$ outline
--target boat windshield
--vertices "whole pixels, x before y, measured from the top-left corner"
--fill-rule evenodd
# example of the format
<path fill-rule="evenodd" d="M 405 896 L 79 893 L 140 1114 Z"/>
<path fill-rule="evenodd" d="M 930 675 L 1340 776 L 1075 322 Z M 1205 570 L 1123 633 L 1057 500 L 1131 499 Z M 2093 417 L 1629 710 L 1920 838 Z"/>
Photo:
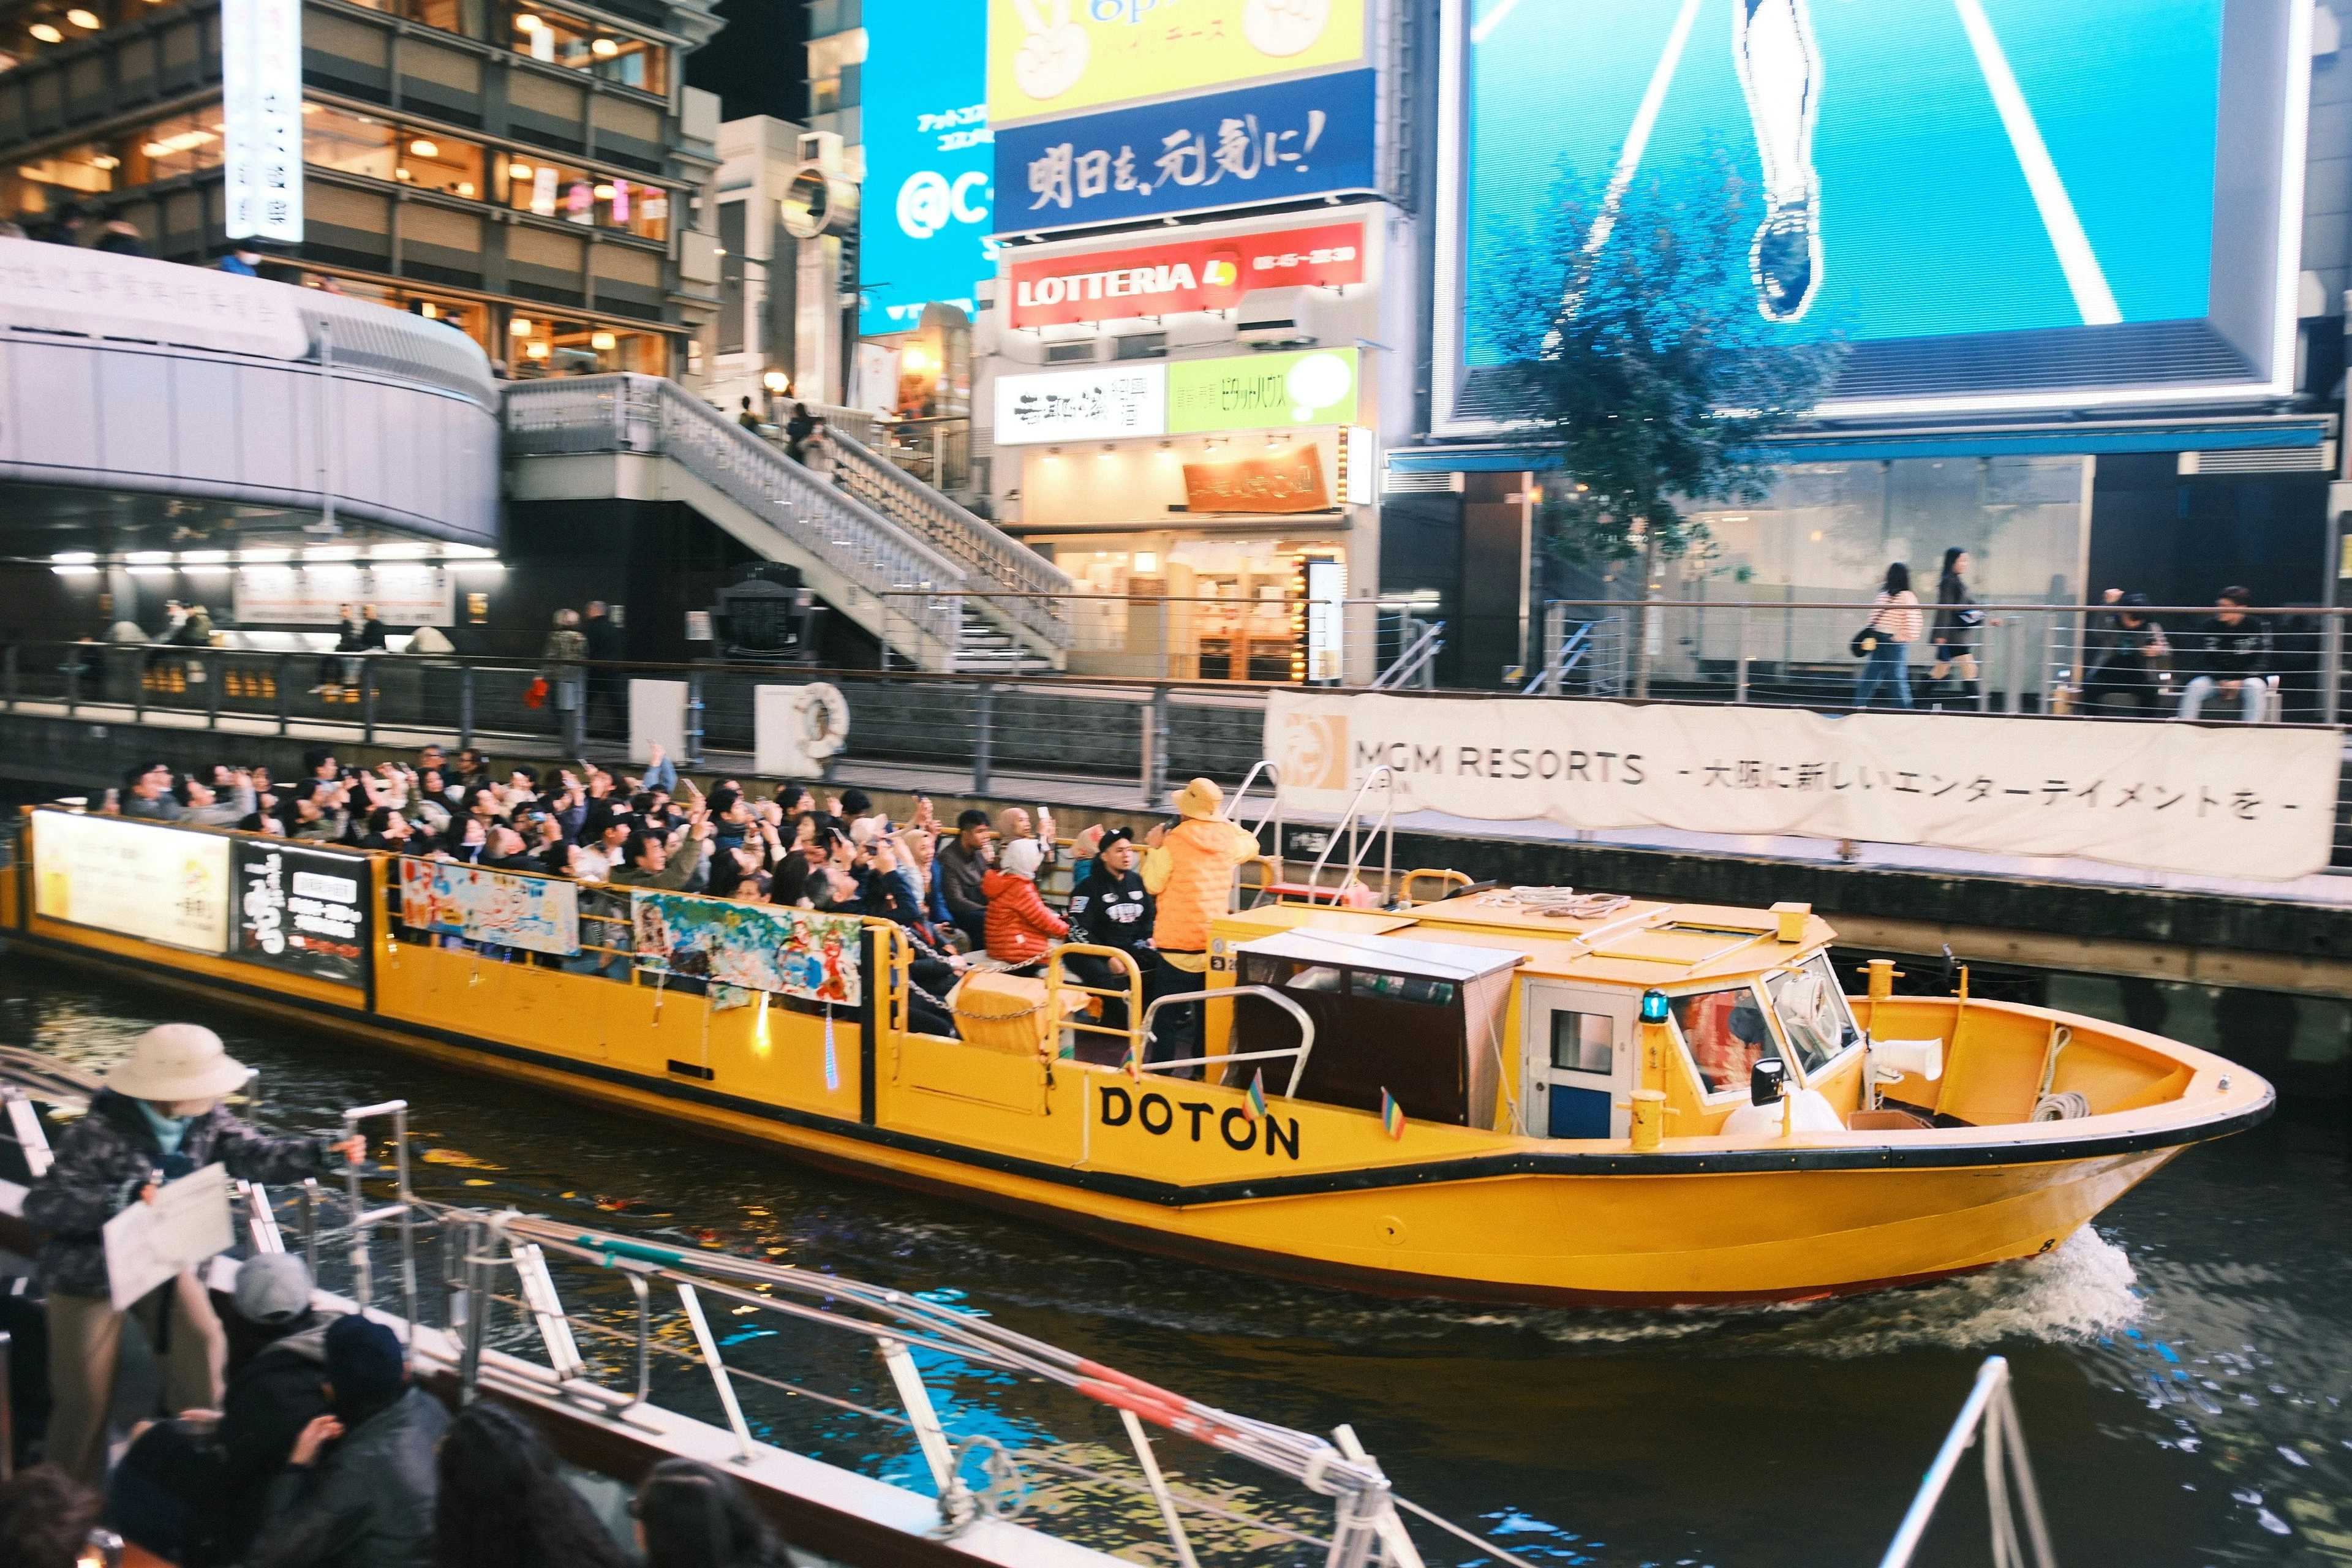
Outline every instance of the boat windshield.
<path fill-rule="evenodd" d="M 1768 1058 L 1778 1058 L 1779 1051 L 1753 986 L 1744 983 L 1736 986 L 1673 997 L 1668 1004 L 1696 1067 L 1709 1093 L 1747 1090 L 1754 1064 Z"/>
<path fill-rule="evenodd" d="M 1811 1076 L 1860 1040 L 1860 1034 L 1825 954 L 1817 953 L 1799 966 L 1768 976 L 1765 984 L 1783 1031 L 1805 1072 Z"/>

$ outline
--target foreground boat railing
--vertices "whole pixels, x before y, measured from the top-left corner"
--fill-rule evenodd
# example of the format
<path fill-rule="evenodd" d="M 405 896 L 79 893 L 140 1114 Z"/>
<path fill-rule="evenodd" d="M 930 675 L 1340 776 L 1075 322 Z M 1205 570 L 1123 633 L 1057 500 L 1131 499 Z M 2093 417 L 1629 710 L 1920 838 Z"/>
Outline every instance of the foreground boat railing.
<path fill-rule="evenodd" d="M 1907 1568 L 1965 1450 L 1981 1436 L 1994 1568 L 2024 1568 L 2027 1560 L 2021 1547 L 2019 1526 L 2021 1512 L 2025 1538 L 2032 1545 L 2033 1568 L 2057 1568 L 2012 1395 L 2010 1364 L 2005 1357 L 1992 1356 L 1981 1367 L 1969 1398 L 1934 1460 L 1879 1568 Z"/>

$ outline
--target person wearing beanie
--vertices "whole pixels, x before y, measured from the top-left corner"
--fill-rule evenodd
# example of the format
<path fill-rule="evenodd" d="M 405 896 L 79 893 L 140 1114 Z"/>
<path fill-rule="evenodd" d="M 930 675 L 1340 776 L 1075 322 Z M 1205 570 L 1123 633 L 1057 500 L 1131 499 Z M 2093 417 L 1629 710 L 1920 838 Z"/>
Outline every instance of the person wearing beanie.
<path fill-rule="evenodd" d="M 411 1384 L 403 1347 L 391 1329 L 362 1315 L 337 1317 L 322 1336 L 330 1412 L 308 1422 L 291 1446 L 284 1470 L 269 1487 L 267 1521 L 248 1560 L 251 1568 L 434 1568 L 434 1522 L 437 1487 L 436 1450 L 451 1422 L 440 1402 Z"/>
<path fill-rule="evenodd" d="M 1207 778 L 1193 778 L 1175 799 L 1181 820 L 1172 830 L 1161 824 L 1151 830 L 1141 870 L 1143 883 L 1155 900 L 1153 944 L 1160 962 L 1152 975 L 1151 999 L 1205 990 L 1211 923 L 1230 910 L 1234 873 L 1242 862 L 1261 853 L 1255 836 L 1223 817 L 1222 788 Z M 1146 1063 L 1190 1059 L 1202 1055 L 1202 1007 L 1181 1004 L 1160 1012 L 1146 1054 Z M 1182 1068 L 1178 1076 L 1199 1079 L 1200 1068 Z"/>
<path fill-rule="evenodd" d="M 110 1490 L 110 1517 L 126 1539 L 184 1568 L 222 1568 L 246 1561 L 262 1524 L 268 1493 L 297 1438 L 310 1422 L 330 1411 L 324 1339 L 334 1316 L 315 1309 L 312 1278 L 300 1257 L 270 1252 L 244 1260 L 237 1272 L 227 1329 L 230 1373 L 216 1425 L 183 1419 L 159 1423 L 135 1441 L 115 1473 Z"/>
<path fill-rule="evenodd" d="M 1006 844 L 1000 852 L 998 865 L 982 877 L 982 891 L 987 900 L 985 930 L 988 956 L 1024 968 L 1045 959 L 1051 941 L 1067 937 L 1069 926 L 1045 905 L 1034 880 L 1044 852 L 1034 838 L 1024 838 Z"/>
<path fill-rule="evenodd" d="M 47 1440 L 48 1458 L 78 1480 L 94 1485 L 102 1471 L 124 1318 L 137 1316 L 150 1343 L 162 1347 L 163 1411 L 217 1408 L 222 1394 L 223 1328 L 193 1269 L 152 1291 L 122 1312 L 113 1309 L 103 1237 L 104 1224 L 134 1202 L 151 1201 L 162 1184 L 218 1163 L 235 1178 L 282 1184 L 326 1173 L 332 1151 L 356 1162 L 364 1153 L 361 1139 L 268 1138 L 221 1109 L 220 1099 L 244 1087 L 250 1072 L 227 1056 L 217 1034 L 194 1024 L 165 1024 L 148 1030 L 108 1076 L 104 1088 L 58 1141 L 53 1163 L 25 1197 L 23 1218 L 44 1237 L 37 1262 L 47 1291 L 53 1410 Z"/>
<path fill-rule="evenodd" d="M 1159 963 L 1153 947 L 1154 901 L 1139 869 L 1139 850 L 1130 828 L 1090 828 L 1079 837 L 1079 868 L 1068 908 L 1073 941 L 1122 950 L 1134 961 L 1148 990 Z M 1106 959 L 1082 954 L 1064 960 L 1068 972 L 1084 985 L 1123 991 L 1129 984 L 1125 971 Z M 1128 1028 L 1129 1008 L 1125 999 L 1103 997 L 1099 1022 L 1107 1028 Z M 1108 1036 L 1081 1036 L 1076 1047 L 1083 1058 L 1090 1047 L 1101 1058 L 1119 1043 Z"/>

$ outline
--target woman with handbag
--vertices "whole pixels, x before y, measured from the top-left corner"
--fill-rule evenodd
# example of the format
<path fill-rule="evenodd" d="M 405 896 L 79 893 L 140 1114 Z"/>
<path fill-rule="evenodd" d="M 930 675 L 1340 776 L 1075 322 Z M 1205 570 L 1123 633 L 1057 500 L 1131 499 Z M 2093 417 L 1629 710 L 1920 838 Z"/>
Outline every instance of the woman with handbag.
<path fill-rule="evenodd" d="M 1938 607 L 1931 627 L 1936 658 L 1929 672 L 1931 700 L 1956 666 L 1959 678 L 1958 697 L 1971 706 L 1978 698 L 1979 661 L 1976 654 L 1985 619 L 1982 610 L 1976 607 L 1964 580 L 1972 562 L 1965 547 L 1951 546 L 1945 551 L 1938 589 Z"/>
<path fill-rule="evenodd" d="M 1919 603 L 1911 590 L 1907 564 L 1898 562 L 1889 565 L 1882 587 L 1874 599 L 1874 616 L 1853 640 L 1853 650 L 1865 659 L 1858 678 L 1853 705 L 1859 710 L 1869 706 L 1880 685 L 1890 685 L 1899 706 L 1907 710 L 1913 706 L 1908 682 L 1907 647 L 1920 639 L 1924 627 Z"/>

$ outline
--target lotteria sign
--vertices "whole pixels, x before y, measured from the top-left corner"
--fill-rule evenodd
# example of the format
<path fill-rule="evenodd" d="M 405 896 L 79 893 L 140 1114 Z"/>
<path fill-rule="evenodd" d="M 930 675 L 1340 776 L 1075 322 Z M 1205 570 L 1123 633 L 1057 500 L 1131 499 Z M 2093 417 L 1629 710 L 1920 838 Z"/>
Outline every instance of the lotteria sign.
<path fill-rule="evenodd" d="M 1299 285 L 1336 287 L 1364 282 L 1363 225 L 1354 222 L 1215 238 L 1177 241 L 1113 252 L 1014 262 L 1011 269 L 1009 324 L 1015 329 L 1110 321 L 1231 308 L 1253 289 Z"/>

